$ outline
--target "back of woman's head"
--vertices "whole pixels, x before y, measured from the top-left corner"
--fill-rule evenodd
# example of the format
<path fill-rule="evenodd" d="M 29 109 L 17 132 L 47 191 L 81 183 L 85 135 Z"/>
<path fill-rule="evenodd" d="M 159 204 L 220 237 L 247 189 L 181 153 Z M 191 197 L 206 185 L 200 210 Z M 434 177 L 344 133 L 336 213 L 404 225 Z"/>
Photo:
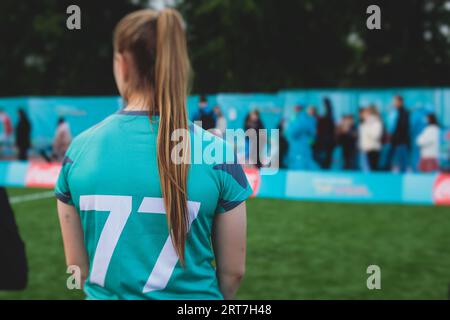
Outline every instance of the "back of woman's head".
<path fill-rule="evenodd" d="M 157 143 L 157 157 L 161 188 L 165 206 L 169 229 L 175 249 L 182 263 L 184 263 L 184 250 L 188 225 L 187 198 L 187 182 L 188 160 L 190 156 L 189 140 L 186 136 L 182 142 L 185 146 L 182 163 L 174 163 L 171 158 L 171 152 L 178 142 L 171 140 L 171 134 L 178 129 L 184 129 L 186 133 L 188 129 L 186 104 L 190 67 L 187 50 L 184 23 L 180 14 L 175 9 L 165 9 L 159 12 L 152 10 L 141 10 L 125 16 L 118 24 L 114 33 L 114 45 L 115 55 L 119 55 L 126 60 L 129 71 L 125 87 L 121 93 L 125 100 L 129 99 L 131 95 L 140 95 L 143 102 L 149 110 L 150 116 L 159 113 L 159 123 Z"/>
<path fill-rule="evenodd" d="M 429 125 L 438 125 L 438 121 L 436 115 L 433 113 L 429 114 L 428 113 L 427 120 Z"/>
<path fill-rule="evenodd" d="M 380 116 L 380 114 L 377 107 L 374 105 L 370 105 L 367 109 L 369 114 L 375 117 L 379 118 Z"/>

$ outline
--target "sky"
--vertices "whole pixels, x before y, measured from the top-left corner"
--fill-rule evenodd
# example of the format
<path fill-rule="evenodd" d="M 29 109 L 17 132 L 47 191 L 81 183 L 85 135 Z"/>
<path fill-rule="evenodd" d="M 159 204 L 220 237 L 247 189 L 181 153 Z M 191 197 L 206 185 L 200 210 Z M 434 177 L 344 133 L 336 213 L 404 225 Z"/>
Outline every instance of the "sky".
<path fill-rule="evenodd" d="M 161 9 L 167 6 L 170 6 L 174 4 L 174 0 L 149 0 L 149 4 L 150 4 L 156 9 Z"/>

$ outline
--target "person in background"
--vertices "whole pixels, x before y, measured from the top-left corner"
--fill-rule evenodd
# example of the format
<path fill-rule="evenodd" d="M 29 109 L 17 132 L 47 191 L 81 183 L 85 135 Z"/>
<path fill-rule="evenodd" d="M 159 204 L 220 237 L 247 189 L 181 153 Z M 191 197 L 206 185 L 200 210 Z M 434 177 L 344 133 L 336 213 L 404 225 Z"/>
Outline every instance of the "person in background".
<path fill-rule="evenodd" d="M 245 119 L 244 128 L 245 131 L 252 129 L 256 131 L 256 141 L 250 141 L 247 137 L 248 149 L 248 154 L 251 164 L 255 164 L 257 168 L 262 168 L 261 155 L 261 150 L 264 146 L 260 145 L 261 134 L 260 130 L 265 129 L 260 116 L 260 112 L 256 109 L 250 112 Z"/>
<path fill-rule="evenodd" d="M 246 199 L 253 193 L 240 163 L 228 163 L 226 154 L 232 153 L 232 147 L 219 138 L 209 137 L 228 150 L 212 163 L 189 161 L 195 152 L 184 135 L 176 142 L 172 136 L 175 130 L 188 130 L 191 125 L 187 118 L 186 103 L 190 72 L 184 20 L 176 10 L 167 8 L 159 11 L 147 9 L 131 13 L 120 21 L 114 32 L 114 76 L 120 94 L 127 104 L 123 110 L 108 117 L 103 123 L 80 134 L 72 142 L 55 188 L 67 265 L 78 266 L 82 285 L 89 300 L 110 299 L 130 300 L 155 299 L 183 300 L 188 299 L 208 300 L 233 299 L 245 272 L 246 240 Z M 192 140 L 212 135 L 199 128 L 190 132 Z M 181 146 L 181 161 L 173 158 L 174 142 Z M 106 211 L 112 210 L 105 226 Z M 200 145 L 202 155 L 208 146 Z"/>
<path fill-rule="evenodd" d="M 420 167 L 419 169 L 421 155 L 420 154 L 420 148 L 416 142 L 418 137 L 428 125 L 428 115 L 434 112 L 436 109 L 433 105 L 428 103 L 424 104 L 419 102 L 414 108 L 410 109 L 410 139 L 413 143 L 412 142 L 410 150 L 411 168 L 416 172 L 420 172 Z"/>
<path fill-rule="evenodd" d="M 434 113 L 427 116 L 427 125 L 420 135 L 417 138 L 416 143 L 420 149 L 420 157 L 419 170 L 422 172 L 433 172 L 439 170 L 439 161 L 440 135 L 440 130 L 437 119 Z"/>
<path fill-rule="evenodd" d="M 357 164 L 358 169 L 364 172 L 368 172 L 370 170 L 368 160 L 366 154 L 359 149 L 359 129 L 362 124 L 364 121 L 364 115 L 366 107 L 362 106 L 361 105 L 358 109 L 358 137 L 357 141 L 358 153 L 358 157 Z"/>
<path fill-rule="evenodd" d="M 325 111 L 325 115 L 318 117 L 317 126 L 317 134 L 315 142 L 313 147 L 314 151 L 314 157 L 315 161 L 319 164 L 322 169 L 330 169 L 332 164 L 333 151 L 335 147 L 335 126 L 331 101 L 327 96 L 323 100 Z"/>
<path fill-rule="evenodd" d="M 390 154 L 391 170 L 398 168 L 399 171 L 403 173 L 408 169 L 409 157 L 410 133 L 410 118 L 409 113 L 404 105 L 403 97 L 399 95 L 395 96 L 393 101 L 396 112 L 396 118 L 394 130 L 390 138 L 391 148 Z"/>
<path fill-rule="evenodd" d="M 205 130 L 207 130 L 212 129 L 216 127 L 216 114 L 213 108 L 210 107 L 207 100 L 206 96 L 202 95 L 200 97 L 200 101 L 198 107 L 198 109 L 194 116 L 192 120 L 194 122 L 201 122 L 201 127 Z"/>
<path fill-rule="evenodd" d="M 283 119 L 279 124 L 277 128 L 279 131 L 279 143 L 278 147 L 279 159 L 279 169 L 283 169 L 287 168 L 287 157 L 289 150 L 289 143 L 285 135 L 285 123 Z"/>
<path fill-rule="evenodd" d="M 13 209 L 10 204 L 6 188 L 0 187 L 0 272 L 0 291 L 5 290 L 22 290 L 26 288 L 28 280 L 28 266 L 25 249 L 25 246 L 21 238 L 16 222 Z"/>
<path fill-rule="evenodd" d="M 292 122 L 287 129 L 287 133 L 290 138 L 291 142 L 289 150 L 289 168 L 295 170 L 317 170 L 319 168 L 313 158 L 312 147 L 316 134 L 316 121 L 313 110 L 311 107 L 306 110 L 303 106 L 298 106 L 294 109 L 296 115 Z"/>
<path fill-rule="evenodd" d="M 312 105 L 310 105 L 306 110 L 307 113 L 315 122 L 316 127 L 317 125 L 318 114 L 316 106 Z"/>
<path fill-rule="evenodd" d="M 5 132 L 3 117 L 4 113 L 3 109 L 0 108 L 0 160 L 2 160 L 4 159 L 5 147 L 6 143 L 5 140 L 5 135 L 4 130 Z"/>
<path fill-rule="evenodd" d="M 72 136 L 69 124 L 62 117 L 58 119 L 58 123 L 54 140 L 53 145 L 53 156 L 54 160 L 58 161 L 62 161 L 70 144 L 72 140 Z"/>
<path fill-rule="evenodd" d="M 353 115 L 345 115 L 342 119 L 337 128 L 337 140 L 338 144 L 342 147 L 343 165 L 343 170 L 352 170 L 356 169 L 355 160 L 356 162 L 357 144 L 358 132 Z"/>
<path fill-rule="evenodd" d="M 12 127 L 11 120 L 7 113 L 2 109 L 0 107 L 0 158 L 3 154 L 5 149 L 8 149 L 10 146 L 11 135 L 13 130 Z"/>
<path fill-rule="evenodd" d="M 227 121 L 222 112 L 219 106 L 215 106 L 214 109 L 213 109 L 216 116 L 216 122 L 215 131 L 219 137 L 224 137 L 225 135 L 226 130 L 227 126 Z"/>
<path fill-rule="evenodd" d="M 28 159 L 28 151 L 31 146 L 31 125 L 29 120 L 24 110 L 19 108 L 18 113 L 18 121 L 17 125 L 15 129 L 15 143 L 18 150 L 18 159 L 24 161 Z"/>
<path fill-rule="evenodd" d="M 364 154 L 368 162 L 368 171 L 374 171 L 378 170 L 379 159 L 382 146 L 382 142 L 383 126 L 379 115 L 377 111 L 374 107 L 369 107 L 363 111 L 361 115 L 363 120 L 359 127 L 359 147 L 360 151 Z"/>

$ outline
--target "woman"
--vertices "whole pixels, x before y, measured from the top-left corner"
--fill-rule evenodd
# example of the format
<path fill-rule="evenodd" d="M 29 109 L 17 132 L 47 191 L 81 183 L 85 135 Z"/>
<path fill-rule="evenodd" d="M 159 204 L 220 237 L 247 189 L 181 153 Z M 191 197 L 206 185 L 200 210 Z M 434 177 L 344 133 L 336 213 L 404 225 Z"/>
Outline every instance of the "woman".
<path fill-rule="evenodd" d="M 356 153 L 356 148 L 357 138 L 358 134 L 353 115 L 349 114 L 344 116 L 339 124 L 337 128 L 337 142 L 341 145 L 342 149 L 343 169 L 346 170 L 354 170 L 356 166 L 355 167 Z"/>
<path fill-rule="evenodd" d="M 18 159 L 24 161 L 28 159 L 28 151 L 31 146 L 31 125 L 25 112 L 23 109 L 18 109 L 18 116 L 19 120 L 15 130 L 15 140 L 16 146 L 18 150 Z"/>
<path fill-rule="evenodd" d="M 255 135 L 251 142 L 249 138 L 247 138 L 246 144 L 247 142 L 249 163 L 257 166 L 255 167 L 260 168 L 263 166 L 261 156 L 262 150 L 265 146 L 261 141 L 261 137 L 265 142 L 265 137 L 263 136 L 263 132 L 259 130 L 265 129 L 260 116 L 260 112 L 257 110 L 253 110 L 245 117 L 244 128 L 245 131 L 249 130 L 254 130 Z"/>
<path fill-rule="evenodd" d="M 285 169 L 288 167 L 287 162 L 288 155 L 289 151 L 289 142 L 287 138 L 286 137 L 285 130 L 286 124 L 284 119 L 279 122 L 277 129 L 279 130 L 279 143 L 278 148 L 279 164 L 279 168 L 281 169 Z"/>
<path fill-rule="evenodd" d="M 227 121 L 222 112 L 219 106 L 217 106 L 213 109 L 216 116 L 216 125 L 214 129 L 219 137 L 225 137 L 225 135 L 227 127 Z"/>
<path fill-rule="evenodd" d="M 360 150 L 363 154 L 367 160 L 369 167 L 369 171 L 374 171 L 378 170 L 379 159 L 382 146 L 382 142 L 383 126 L 377 111 L 374 107 L 369 107 L 362 112 L 362 122 L 359 127 L 359 146 Z"/>
<path fill-rule="evenodd" d="M 287 128 L 287 134 L 290 138 L 291 143 L 289 159 L 289 169 L 296 170 L 319 170 L 320 168 L 313 159 L 313 152 L 312 147 L 315 140 L 317 129 L 317 123 L 315 115 L 315 107 L 310 107 L 305 110 L 303 106 L 297 106 L 295 109 L 295 117 Z"/>
<path fill-rule="evenodd" d="M 323 116 L 317 117 L 317 132 L 315 141 L 313 146 L 314 160 L 319 164 L 322 169 L 329 169 L 332 167 L 333 159 L 333 153 L 335 146 L 335 130 L 336 132 L 333 113 L 333 109 L 331 101 L 327 96 L 323 100 L 325 110 L 325 114 Z"/>
<path fill-rule="evenodd" d="M 9 149 L 11 146 L 11 135 L 13 130 L 12 127 L 11 120 L 7 113 L 6 113 L 4 109 L 0 108 L 0 159 L 2 159 L 4 155 L 8 153 Z M 19 120 L 20 118 L 20 112 L 19 114 Z"/>
<path fill-rule="evenodd" d="M 68 122 L 62 117 L 58 119 L 57 127 L 53 143 L 53 159 L 57 161 L 61 161 L 63 159 L 66 152 L 72 140 L 72 136 Z"/>
<path fill-rule="evenodd" d="M 196 163 L 191 165 L 193 140 L 206 135 L 217 144 L 225 146 L 223 141 L 198 127 L 188 123 L 186 105 L 189 70 L 184 24 L 181 17 L 175 10 L 167 9 L 160 12 L 144 9 L 127 15 L 117 25 L 114 36 L 114 73 L 119 92 L 126 102 L 126 107 L 74 139 L 63 162 L 63 167 L 55 190 L 58 200 L 58 208 L 64 243 L 67 265 L 79 266 L 88 299 L 233 299 L 244 272 L 246 243 L 246 217 L 245 200 L 252 194 L 241 165 L 223 162 L 210 164 Z M 172 142 L 173 134 L 189 132 L 187 139 Z"/>
<path fill-rule="evenodd" d="M 440 131 L 436 116 L 433 114 L 429 114 L 427 117 L 427 125 L 420 135 L 417 138 L 416 142 L 420 150 L 420 157 L 419 170 L 422 172 L 433 172 L 439 170 L 439 164 L 438 157 L 439 159 L 440 136 Z"/>

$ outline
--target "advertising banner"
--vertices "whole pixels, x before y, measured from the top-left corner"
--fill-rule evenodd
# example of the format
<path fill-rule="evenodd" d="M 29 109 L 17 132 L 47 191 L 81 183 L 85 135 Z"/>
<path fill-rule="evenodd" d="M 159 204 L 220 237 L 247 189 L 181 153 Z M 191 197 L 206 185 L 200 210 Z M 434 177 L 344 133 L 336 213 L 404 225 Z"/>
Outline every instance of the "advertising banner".
<path fill-rule="evenodd" d="M 253 191 L 252 197 L 337 202 L 372 203 L 388 203 L 422 205 L 450 205 L 450 174 L 403 174 L 383 173 L 333 172 L 281 170 L 272 175 L 265 175 L 255 168 L 244 168 L 248 181 Z M 11 187 L 22 187 L 53 188 L 58 177 L 61 167 L 59 163 L 7 161 L 0 161 L 0 186 Z"/>

